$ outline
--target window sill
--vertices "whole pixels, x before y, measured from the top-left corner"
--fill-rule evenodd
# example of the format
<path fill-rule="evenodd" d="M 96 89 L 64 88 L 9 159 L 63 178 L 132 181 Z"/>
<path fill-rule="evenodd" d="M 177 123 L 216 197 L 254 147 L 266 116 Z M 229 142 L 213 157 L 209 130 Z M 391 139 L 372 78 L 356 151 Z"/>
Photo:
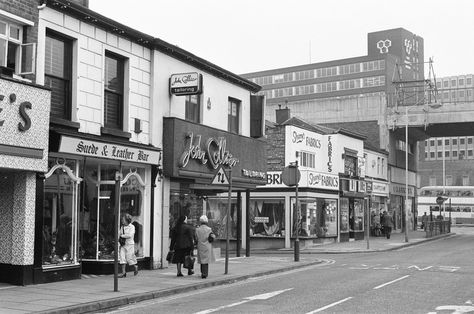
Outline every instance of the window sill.
<path fill-rule="evenodd" d="M 131 133 L 122 131 L 123 130 L 114 129 L 103 127 L 101 127 L 101 133 L 102 135 L 106 135 L 123 138 L 130 139 L 131 137 Z"/>
<path fill-rule="evenodd" d="M 60 118 L 54 117 L 50 117 L 50 124 L 58 125 L 72 129 L 78 130 L 80 127 L 80 123 Z"/>

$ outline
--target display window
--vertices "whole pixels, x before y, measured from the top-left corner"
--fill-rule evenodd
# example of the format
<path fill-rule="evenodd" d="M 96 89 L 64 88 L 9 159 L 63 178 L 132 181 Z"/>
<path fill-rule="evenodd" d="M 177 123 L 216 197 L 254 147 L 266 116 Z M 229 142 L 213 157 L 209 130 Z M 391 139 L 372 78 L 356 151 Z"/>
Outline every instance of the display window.
<path fill-rule="evenodd" d="M 296 233 L 298 220 L 300 225 L 299 230 L 299 236 L 308 237 L 332 237 L 337 236 L 337 199 L 313 198 L 303 198 L 299 200 L 300 206 L 300 214 L 299 219 L 297 219 L 296 203 L 296 199 L 292 197 L 291 202 L 292 214 L 291 212 L 292 224 L 292 236 L 296 236 Z"/>
<path fill-rule="evenodd" d="M 252 236 L 285 237 L 285 208 L 284 204 L 285 202 L 284 197 L 280 199 L 250 199 L 249 217 L 250 221 L 250 235 Z"/>
<path fill-rule="evenodd" d="M 364 223 L 365 219 L 364 210 L 364 200 L 360 199 L 354 199 L 353 202 L 353 206 L 352 217 L 351 215 L 352 222 L 351 226 L 353 231 L 363 231 L 364 229 Z"/>
<path fill-rule="evenodd" d="M 206 214 L 208 218 L 209 222 L 208 224 L 216 235 L 216 237 L 222 239 L 226 239 L 227 235 L 227 224 L 228 202 L 228 197 L 225 195 L 220 196 L 206 198 Z M 237 239 L 237 216 L 238 212 L 237 207 L 237 201 L 235 198 L 231 200 L 231 204 L 229 221 L 230 225 L 230 233 L 229 238 L 233 239 Z"/>
<path fill-rule="evenodd" d="M 144 214 L 144 193 L 146 184 L 145 177 L 146 169 L 132 165 L 108 162 L 104 164 L 96 160 L 87 159 L 85 164 L 83 206 L 80 213 L 80 223 L 81 257 L 86 260 L 113 260 L 115 244 L 115 205 L 116 201 L 115 190 L 115 175 L 117 171 L 121 172 L 124 178 L 130 173 L 134 174 L 120 187 L 120 215 L 127 213 L 132 216 L 132 223 L 135 227 L 135 256 L 144 257 L 143 232 L 145 215 Z"/>
<path fill-rule="evenodd" d="M 340 198 L 340 232 L 343 233 L 348 233 L 349 231 L 349 199 L 347 198 Z"/>
<path fill-rule="evenodd" d="M 49 171 L 45 174 L 44 189 L 43 220 L 43 240 L 42 265 L 46 267 L 51 266 L 58 266 L 74 264 L 78 263 L 78 253 L 77 234 L 78 228 L 77 209 L 80 178 L 76 175 L 79 171 L 79 164 L 77 161 L 63 158 L 50 158 L 48 164 Z"/>

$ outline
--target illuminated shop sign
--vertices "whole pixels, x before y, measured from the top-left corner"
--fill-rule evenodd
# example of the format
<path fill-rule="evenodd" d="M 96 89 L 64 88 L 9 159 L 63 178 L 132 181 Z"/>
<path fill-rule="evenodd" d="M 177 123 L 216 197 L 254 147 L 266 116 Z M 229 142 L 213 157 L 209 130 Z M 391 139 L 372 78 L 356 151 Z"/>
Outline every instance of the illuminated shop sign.
<path fill-rule="evenodd" d="M 158 151 L 154 151 L 132 147 L 106 143 L 70 137 L 66 136 L 62 136 L 60 146 L 58 151 L 64 153 L 69 153 L 92 157 L 111 159 L 115 160 L 126 161 L 149 164 L 159 164 L 160 154 Z"/>
<path fill-rule="evenodd" d="M 231 152 L 226 149 L 227 142 L 225 137 L 216 137 L 218 138 L 211 137 L 206 140 L 203 146 L 201 146 L 202 136 L 197 134 L 196 137 L 192 131 L 186 135 L 185 150 L 180 157 L 178 165 L 181 168 L 185 168 L 191 159 L 195 160 L 203 165 L 207 165 L 216 170 L 220 165 L 232 168 L 239 163 L 239 159 L 233 156 Z"/>
<path fill-rule="evenodd" d="M 170 79 L 170 93 L 176 95 L 187 95 L 200 94 L 202 90 L 202 75 L 195 72 L 190 72 L 192 73 L 187 73 L 173 74 Z"/>

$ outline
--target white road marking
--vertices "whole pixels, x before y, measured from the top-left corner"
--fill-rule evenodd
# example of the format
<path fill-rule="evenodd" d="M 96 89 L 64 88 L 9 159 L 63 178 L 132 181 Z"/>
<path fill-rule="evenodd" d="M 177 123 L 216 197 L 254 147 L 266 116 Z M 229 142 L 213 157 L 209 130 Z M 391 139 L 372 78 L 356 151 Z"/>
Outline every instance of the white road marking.
<path fill-rule="evenodd" d="M 431 268 L 434 266 L 430 266 L 423 268 L 421 268 L 416 265 L 412 265 L 408 267 L 408 269 L 413 268 L 417 269 L 418 270 L 423 271 Z"/>
<path fill-rule="evenodd" d="M 390 284 L 394 283 L 409 277 L 411 275 L 408 275 L 401 277 L 397 279 L 391 281 L 378 286 L 373 288 L 374 290 L 379 289 Z"/>
<path fill-rule="evenodd" d="M 466 306 L 462 305 L 461 306 L 451 305 L 446 305 L 444 306 L 440 306 L 436 307 L 436 310 L 453 310 L 455 311 L 451 313 L 453 314 L 457 314 L 474 312 L 474 306 L 469 306 L 471 305 Z"/>
<path fill-rule="evenodd" d="M 308 268 L 324 268 L 324 266 L 335 264 L 335 260 L 327 259 L 319 259 L 322 263 L 320 264 L 310 265 L 300 268 L 295 269 L 290 271 L 280 272 L 264 276 L 248 278 L 247 280 L 237 282 L 225 285 L 219 285 L 201 289 L 189 292 L 182 293 L 175 295 L 167 297 L 161 297 L 154 299 L 143 301 L 129 305 L 126 305 L 118 308 L 111 311 L 107 311 L 106 313 L 116 313 L 127 312 L 132 309 L 143 308 L 154 305 L 164 303 L 175 300 L 194 296 L 196 295 L 208 293 L 217 290 L 239 286 L 246 285 L 251 282 L 260 281 L 266 280 L 270 278 L 281 277 L 289 275 L 300 272 L 307 271 Z M 177 274 L 171 273 L 175 276 Z"/>
<path fill-rule="evenodd" d="M 354 297 L 350 297 L 343 299 L 339 301 L 333 303 L 323 307 L 307 313 L 305 314 L 311 314 L 320 312 L 329 308 L 337 305 L 347 301 L 353 298 Z"/>
<path fill-rule="evenodd" d="M 254 300 L 266 300 L 282 293 L 293 289 L 294 288 L 290 288 L 282 290 L 261 294 L 244 298 L 244 300 L 230 304 L 222 306 L 212 309 L 205 310 L 198 312 L 194 313 L 197 314 L 206 314 L 211 313 L 225 309 L 243 304 Z"/>

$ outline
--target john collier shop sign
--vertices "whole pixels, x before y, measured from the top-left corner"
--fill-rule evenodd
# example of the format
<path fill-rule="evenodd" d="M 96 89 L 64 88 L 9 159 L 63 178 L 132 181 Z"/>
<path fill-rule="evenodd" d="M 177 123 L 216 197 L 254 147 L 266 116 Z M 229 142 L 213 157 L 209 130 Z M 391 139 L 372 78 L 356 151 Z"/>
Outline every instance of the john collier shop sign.
<path fill-rule="evenodd" d="M 164 175 L 170 177 L 195 179 L 204 184 L 212 178 L 221 165 L 225 169 L 232 169 L 233 184 L 239 185 L 261 185 L 266 183 L 266 169 L 265 146 L 263 141 L 230 133 L 202 125 L 192 123 L 176 118 L 164 118 L 163 159 Z"/>
<path fill-rule="evenodd" d="M 59 152 L 68 153 L 86 156 L 132 162 L 150 164 L 158 164 L 159 160 L 159 152 L 155 151 L 120 145 L 82 139 L 65 136 L 62 136 L 60 145 Z"/>

